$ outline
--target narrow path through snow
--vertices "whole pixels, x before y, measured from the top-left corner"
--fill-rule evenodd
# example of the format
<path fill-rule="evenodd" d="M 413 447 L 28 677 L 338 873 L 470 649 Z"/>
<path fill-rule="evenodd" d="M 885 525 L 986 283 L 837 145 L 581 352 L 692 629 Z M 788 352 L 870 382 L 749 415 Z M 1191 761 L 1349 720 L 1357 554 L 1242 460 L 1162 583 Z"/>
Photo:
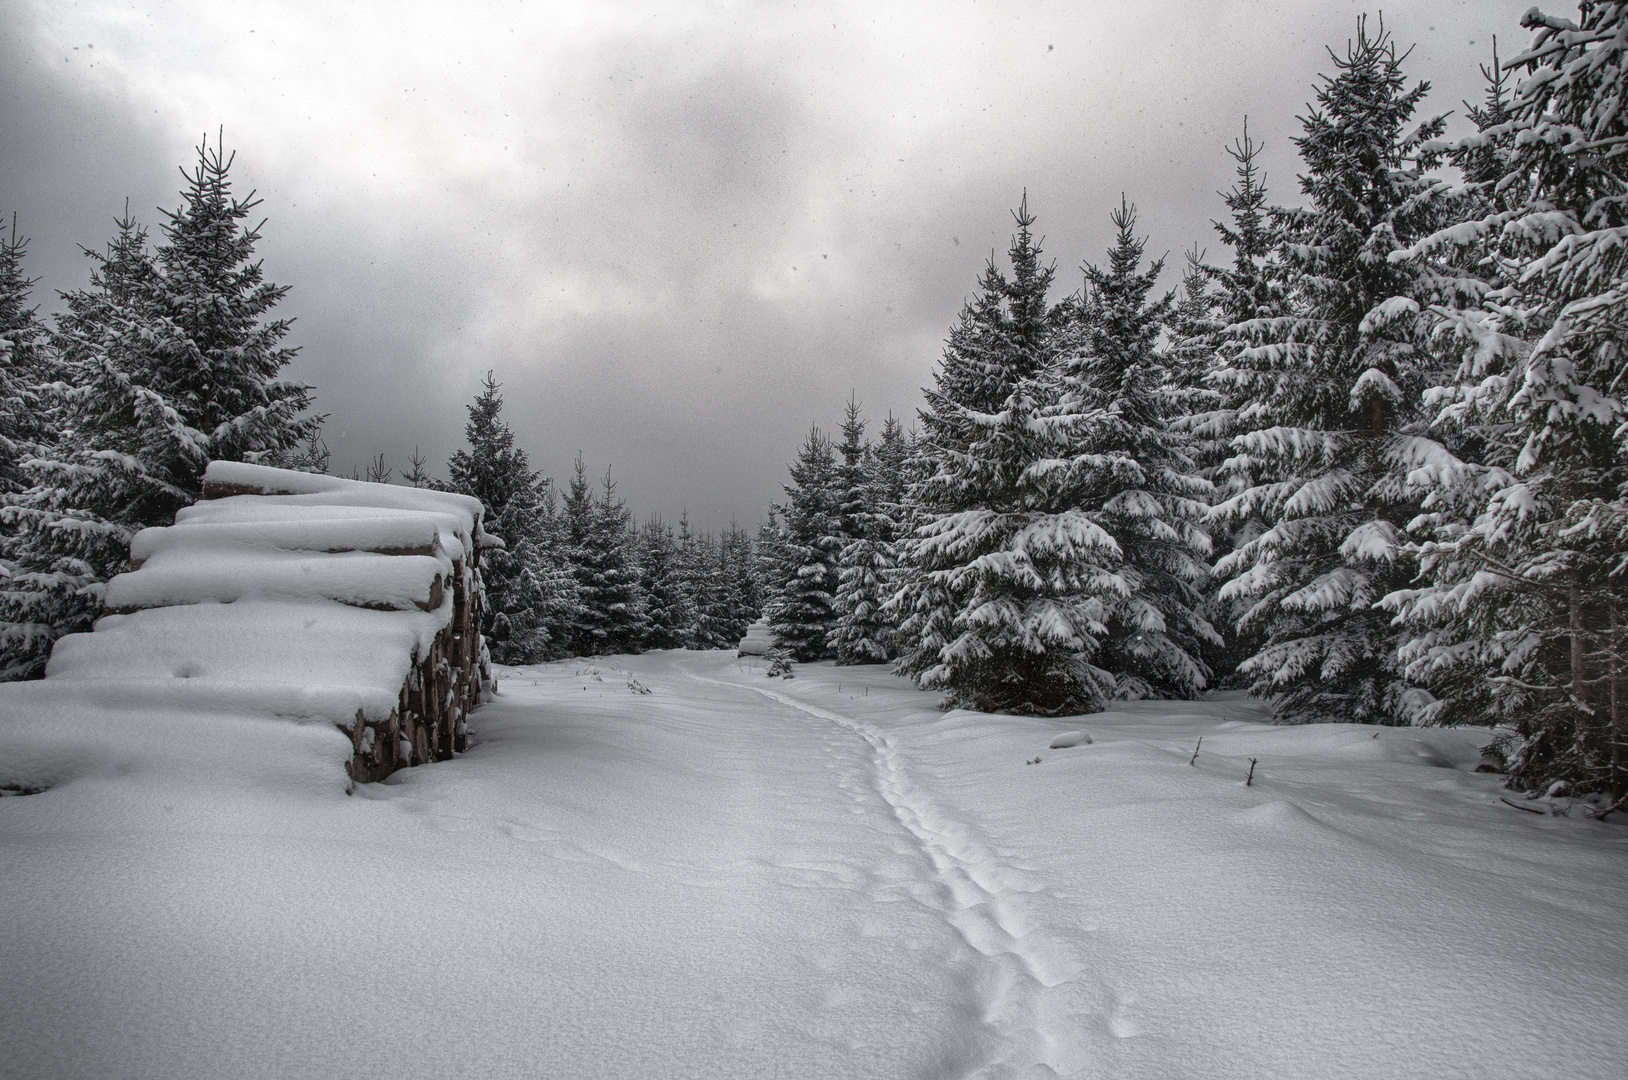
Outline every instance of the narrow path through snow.
<path fill-rule="evenodd" d="M 1628 827 L 1509 810 L 1497 777 L 1472 774 L 1482 732 L 1267 726 L 1251 701 L 1151 702 L 1060 720 L 948 712 L 883 669 L 804 665 L 790 682 L 766 679 L 761 662 L 716 653 L 667 652 L 504 669 L 501 696 L 475 713 L 469 753 L 346 792 L 340 768 L 350 745 L 321 726 L 166 714 L 100 742 L 47 792 L 0 802 L 0 1080 L 69 1077 L 438 1080 L 448 1077 L 693 1080 L 1142 1080 L 1499 1078 L 1544 1075 L 1616 1080 L 1627 1057 Z M 1074 728 L 1094 741 L 1051 750 L 1055 735 Z"/>
<path fill-rule="evenodd" d="M 998 1032 L 1002 1043 L 995 1061 L 978 1068 L 974 1076 L 1059 1075 L 1055 1055 L 1063 1038 L 1049 1026 L 1043 1002 L 1047 992 L 1069 978 L 1057 963 L 1058 949 L 1037 931 L 1020 932 L 1006 906 L 1012 894 L 1035 892 L 1039 887 L 1030 874 L 995 854 L 969 823 L 957 819 L 911 781 L 893 737 L 853 717 L 810 704 L 765 685 L 747 683 L 745 688 L 778 704 L 839 727 L 863 740 L 869 749 L 875 787 L 902 828 L 914 839 L 932 872 L 914 898 L 945 918 L 969 948 L 988 962 L 988 970 L 976 972 L 975 991 L 984 1005 L 983 1020 Z M 691 680 L 720 687 L 741 688 L 741 684 L 695 674 L 687 663 L 677 667 Z"/>

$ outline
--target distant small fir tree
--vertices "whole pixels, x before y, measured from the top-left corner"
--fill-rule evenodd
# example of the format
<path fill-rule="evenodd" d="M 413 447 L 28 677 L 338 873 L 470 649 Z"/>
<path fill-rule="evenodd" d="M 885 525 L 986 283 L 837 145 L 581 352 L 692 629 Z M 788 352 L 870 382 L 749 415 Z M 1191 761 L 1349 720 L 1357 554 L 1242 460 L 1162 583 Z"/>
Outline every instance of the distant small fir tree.
<path fill-rule="evenodd" d="M 579 656 L 636 652 L 643 637 L 647 618 L 630 549 L 629 514 L 624 503 L 615 497 L 615 486 L 608 468 L 602 483 L 600 497 L 596 499 L 579 454 L 563 508 L 571 563 L 576 579 L 577 612 L 572 634 L 573 648 Z"/>
<path fill-rule="evenodd" d="M 646 618 L 641 646 L 646 649 L 670 649 L 684 646 L 690 636 L 695 619 L 694 609 L 684 581 L 680 547 L 672 527 L 653 515 L 644 523 L 639 532 L 637 554 L 638 579 L 644 599 Z"/>
<path fill-rule="evenodd" d="M 490 370 L 482 381 L 482 391 L 469 406 L 465 433 L 470 449 L 456 451 L 447 464 L 451 490 L 477 497 L 485 508 L 484 528 L 504 541 L 504 546 L 483 551 L 481 573 L 487 599 L 481 630 L 494 661 L 506 664 L 531 664 L 547 656 L 551 637 L 543 620 L 549 604 L 549 566 L 543 526 L 543 504 L 547 483 L 531 470 L 525 450 L 515 446 L 513 433 L 501 417 L 503 402 L 499 384 Z M 383 470 L 382 454 L 377 469 Z"/>
<path fill-rule="evenodd" d="M 420 451 L 417 443 L 409 460 L 411 466 L 408 472 L 404 473 L 402 478 L 404 483 L 414 488 L 430 488 L 434 486 L 434 478 L 423 468 L 427 463 L 427 459 Z"/>
<path fill-rule="evenodd" d="M 797 661 L 819 660 L 828 655 L 827 639 L 836 621 L 834 598 L 838 583 L 840 508 L 838 471 L 829 439 L 817 429 L 812 429 L 790 470 L 793 483 L 784 487 L 788 498 L 782 509 L 785 523 L 779 592 L 766 611 L 776 643 Z"/>

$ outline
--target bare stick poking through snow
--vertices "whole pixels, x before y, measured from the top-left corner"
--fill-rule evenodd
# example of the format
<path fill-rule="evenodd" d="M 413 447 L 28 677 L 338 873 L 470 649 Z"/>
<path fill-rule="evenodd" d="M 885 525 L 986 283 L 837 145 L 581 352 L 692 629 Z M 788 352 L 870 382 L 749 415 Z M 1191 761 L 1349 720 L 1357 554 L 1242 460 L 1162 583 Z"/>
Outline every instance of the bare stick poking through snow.
<path fill-rule="evenodd" d="M 1603 809 L 1598 811 L 1589 811 L 1590 815 L 1596 820 L 1602 821 L 1611 813 L 1621 810 L 1628 805 L 1628 795 L 1625 795 Z"/>
<path fill-rule="evenodd" d="M 1253 773 L 1258 760 L 1254 758 L 1250 758 L 1250 766 L 1246 780 L 1246 787 L 1252 786 Z"/>
<path fill-rule="evenodd" d="M 1189 763 L 1192 766 L 1196 767 L 1196 759 L 1202 744 L 1202 736 L 1200 736 L 1196 745 L 1192 756 Z"/>

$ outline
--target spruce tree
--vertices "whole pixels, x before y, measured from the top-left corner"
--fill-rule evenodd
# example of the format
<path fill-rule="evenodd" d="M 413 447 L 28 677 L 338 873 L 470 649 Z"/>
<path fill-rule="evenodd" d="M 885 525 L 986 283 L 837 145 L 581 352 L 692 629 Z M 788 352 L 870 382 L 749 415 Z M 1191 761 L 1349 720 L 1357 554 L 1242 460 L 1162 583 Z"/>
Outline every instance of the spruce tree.
<path fill-rule="evenodd" d="M 28 241 L 17 236 L 15 214 L 8 239 L 0 240 L 0 500 L 18 496 L 30 483 L 21 462 L 43 450 L 42 443 L 51 438 L 51 417 L 44 409 L 51 396 L 41 384 L 47 380 L 47 332 L 29 299 L 35 280 L 27 277 L 22 268 Z M 23 527 L 13 511 L 0 502 L 0 680 L 35 674 L 61 625 L 75 625 L 81 604 L 60 598 L 41 595 L 45 581 L 31 574 L 29 558 L 20 535 Z"/>
<path fill-rule="evenodd" d="M 321 418 L 306 415 L 310 388 L 277 378 L 295 351 L 281 344 L 290 324 L 268 317 L 288 289 L 267 283 L 253 253 L 261 233 L 242 224 L 257 202 L 233 197 L 228 174 L 233 159 L 205 144 L 181 194 L 182 205 L 168 215 L 157 252 L 148 252 L 146 232 L 126 213 L 105 253 L 88 252 L 96 261 L 91 288 L 68 294 L 51 341 L 58 377 L 38 406 L 55 431 L 25 467 L 24 489 L 3 496 L 9 578 L 0 616 L 6 650 L 0 668 L 9 677 L 40 674 L 55 636 L 88 628 L 98 612 L 102 585 L 126 566 L 129 538 L 140 527 L 168 524 L 177 510 L 201 496 L 201 473 L 210 459 L 285 462 L 316 432 Z"/>
<path fill-rule="evenodd" d="M 1025 201 L 1015 215 L 1019 230 L 1011 247 L 1012 281 L 989 265 L 980 298 L 968 305 L 951 337 L 923 419 L 925 476 L 912 487 L 911 497 L 920 507 L 920 523 L 902 552 L 910 573 L 891 609 L 905 617 L 901 629 L 907 644 L 895 668 L 925 688 L 942 689 L 949 704 L 986 711 L 1052 715 L 1095 710 L 1113 687 L 1113 678 L 1092 664 L 1112 605 L 1124 598 L 1124 584 L 1114 572 L 1121 554 L 1113 540 L 1071 498 L 1063 463 L 1039 416 L 1051 390 L 1049 364 L 1056 353 L 1060 312 L 1046 301 L 1052 270 L 1041 268 Z"/>
<path fill-rule="evenodd" d="M 835 623 L 834 599 L 838 584 L 840 498 L 838 472 L 830 440 L 816 428 L 812 428 L 790 470 L 793 483 L 785 486 L 787 501 L 782 508 L 785 521 L 780 591 L 767 612 L 776 644 L 798 661 L 819 660 L 829 655 L 828 637 Z"/>
<path fill-rule="evenodd" d="M 1440 117 L 1407 128 L 1429 84 L 1408 87 L 1391 35 L 1362 21 L 1344 56 L 1330 52 L 1338 74 L 1325 78 L 1296 143 L 1307 169 L 1300 182 L 1309 206 L 1289 216 L 1279 254 L 1289 276 L 1288 314 L 1250 321 L 1228 331 L 1242 340 L 1218 376 L 1249 405 L 1253 428 L 1235 437 L 1233 467 L 1247 471 L 1247 487 L 1223 503 L 1218 515 L 1238 522 L 1257 517 L 1269 527 L 1220 559 L 1216 570 L 1230 579 L 1220 595 L 1249 604 L 1241 622 L 1266 629 L 1266 646 L 1239 666 L 1256 693 L 1272 695 L 1281 715 L 1297 720 L 1409 723 L 1420 703 L 1398 662 L 1399 632 L 1376 601 L 1414 576 L 1403 533 L 1419 506 L 1403 489 L 1409 440 L 1432 363 L 1416 331 L 1413 275 L 1389 257 L 1433 230 L 1432 212 L 1424 196 L 1440 156 L 1428 144 L 1444 127 Z"/>
<path fill-rule="evenodd" d="M 922 427 L 916 464 L 917 480 L 910 494 L 912 537 L 900 544 L 896 594 L 886 609 L 898 628 L 897 673 L 937 683 L 943 670 L 941 652 L 958 639 L 967 582 L 951 587 L 951 568 L 961 556 L 946 549 L 937 537 L 965 515 L 985 510 L 990 499 L 969 480 L 977 468 L 969 456 L 973 444 L 989 441 L 986 418 L 1000 412 L 1021 382 L 1042 373 L 1054 355 L 1063 308 L 1047 303 L 1054 267 L 1041 265 L 1042 250 L 1030 229 L 1036 219 L 1028 212 L 1026 194 L 1014 216 L 1018 229 L 1009 250 L 1010 279 L 990 260 L 980 279 L 978 295 L 964 306 L 956 326 L 952 329 L 920 419 Z"/>
<path fill-rule="evenodd" d="M 735 648 L 762 612 L 761 586 L 757 561 L 750 535 L 732 521 L 730 528 L 720 536 L 720 566 L 725 581 L 720 631 L 725 648 Z"/>
<path fill-rule="evenodd" d="M 253 257 L 263 223 L 246 227 L 250 212 L 260 205 L 252 192 L 242 201 L 233 195 L 228 173 L 236 157 L 203 142 L 181 193 L 183 204 L 165 216 L 151 298 L 154 363 L 165 376 L 155 388 L 203 439 L 204 461 L 173 462 L 174 478 L 192 499 L 199 495 L 201 466 L 209 460 L 258 460 L 276 464 L 295 454 L 321 420 L 305 414 L 311 402 L 311 387 L 278 377 L 298 351 L 282 344 L 291 320 L 268 317 L 290 289 L 265 282 L 262 264 Z"/>
<path fill-rule="evenodd" d="M 890 630 L 882 614 L 888 574 L 893 568 L 892 554 L 881 546 L 886 543 L 885 528 L 875 519 L 878 494 L 874 480 L 875 462 L 871 448 L 864 438 L 865 426 L 857 400 L 852 397 L 845 410 L 837 480 L 841 490 L 837 531 L 831 542 L 839 546 L 838 583 L 833 600 L 834 624 L 826 641 L 838 664 L 881 663 L 890 658 Z"/>
<path fill-rule="evenodd" d="M 692 635 L 695 619 L 694 607 L 684 579 L 681 548 L 671 526 L 653 514 L 644 524 L 639 533 L 637 567 L 640 587 L 645 600 L 646 622 L 641 646 L 646 649 L 669 649 L 683 647 Z"/>
<path fill-rule="evenodd" d="M 1041 411 L 1059 463 L 1055 483 L 1113 541 L 1120 555 L 1112 570 L 1116 583 L 1093 663 L 1114 675 L 1113 697 L 1192 697 L 1209 683 L 1210 672 L 1200 655 L 1222 642 L 1201 611 L 1208 574 L 1209 538 L 1203 527 L 1211 485 L 1198 474 L 1189 437 L 1166 422 L 1183 412 L 1185 390 L 1158 349 L 1160 336 L 1173 314 L 1174 296 L 1149 299 L 1164 264 L 1160 259 L 1141 270 L 1145 241 L 1135 236 L 1135 209 L 1124 202 L 1110 215 L 1118 234 L 1107 268 L 1085 267 L 1086 292 L 1067 334 L 1067 348 L 1057 367 L 1057 402 Z"/>
<path fill-rule="evenodd" d="M 1217 559 L 1260 536 L 1269 526 L 1259 513 L 1243 511 L 1232 499 L 1254 487 L 1254 475 L 1247 455 L 1235 455 L 1230 442 L 1243 433 L 1275 426 L 1256 395 L 1252 377 L 1253 357 L 1238 358 L 1287 314 L 1287 269 L 1282 258 L 1283 222 L 1291 213 L 1269 205 L 1267 186 L 1257 160 L 1265 147 L 1250 136 L 1246 116 L 1242 135 L 1224 150 L 1234 161 L 1236 183 L 1222 196 L 1231 220 L 1212 224 L 1233 255 L 1229 265 L 1206 267 L 1207 276 L 1217 284 L 1215 326 L 1208 334 L 1212 352 L 1205 380 L 1216 394 L 1210 409 L 1194 412 L 1181 424 L 1193 437 L 1201 474 L 1217 487 L 1211 499 L 1218 505 L 1207 522 Z M 1212 577 L 1204 613 L 1223 638 L 1224 646 L 1211 652 L 1211 665 L 1228 680 L 1237 678 L 1236 668 L 1265 644 L 1264 619 L 1247 619 L 1254 601 L 1233 591 L 1222 596 L 1223 578 Z"/>
<path fill-rule="evenodd" d="M 753 564 L 758 590 L 758 604 L 762 616 L 767 616 L 783 593 L 785 582 L 789 579 L 788 562 L 790 554 L 786 547 L 787 538 L 783 524 L 779 518 L 780 506 L 771 504 L 766 520 L 759 523 L 753 547 Z"/>
<path fill-rule="evenodd" d="M 584 463 L 579 454 L 564 509 L 571 564 L 576 578 L 577 612 L 572 638 L 577 655 L 598 655 L 638 651 L 647 621 L 638 585 L 637 569 L 631 556 L 630 516 L 624 503 L 615 497 L 615 485 L 608 467 L 597 500 L 587 480 Z"/>
<path fill-rule="evenodd" d="M 1040 378 L 1021 379 L 995 414 L 964 410 L 962 430 L 976 433 L 964 452 L 944 460 L 919 489 L 933 505 L 978 500 L 975 508 L 936 517 L 920 527 L 907 550 L 922 574 L 921 595 L 931 597 L 936 589 L 947 599 L 946 637 L 931 666 L 912 671 L 920 687 L 944 690 L 948 704 L 989 712 L 1053 715 L 1096 711 L 1114 688 L 1114 678 L 1091 662 L 1108 630 L 1109 614 L 1130 595 L 1117 570 L 1122 555 L 1114 541 L 1073 499 L 1066 462 L 1059 460 L 1040 420 Z"/>
<path fill-rule="evenodd" d="M 26 276 L 23 266 L 28 240 L 17 235 L 16 218 L 13 214 L 9 238 L 0 239 L 0 496 L 17 493 L 26 486 L 20 464 L 24 457 L 35 452 L 47 434 L 41 410 L 39 385 L 47 376 L 47 330 L 29 299 L 36 280 Z"/>
<path fill-rule="evenodd" d="M 1619 241 L 1628 226 L 1628 169 L 1619 150 L 1628 144 L 1628 4 L 1586 3 L 1577 22 L 1530 10 L 1522 23 L 1536 33 L 1529 49 L 1507 66 L 1527 72 L 1506 105 L 1494 80 L 1476 135 L 1460 144 L 1468 198 L 1480 211 L 1449 225 L 1407 252 L 1422 276 L 1471 265 L 1479 271 L 1425 309 L 1439 345 L 1459 360 L 1458 371 L 1431 391 L 1439 442 L 1408 478 L 1423 492 L 1432 539 L 1421 547 L 1424 583 L 1386 598 L 1413 632 L 1402 654 L 1433 690 L 1437 717 L 1462 718 L 1487 694 L 1496 717 L 1515 726 L 1520 738 L 1508 747 L 1511 785 L 1539 791 L 1562 782 L 1574 792 L 1604 790 L 1619 803 L 1628 792 L 1628 718 L 1624 717 L 1623 569 L 1628 552 L 1627 455 L 1621 390 L 1628 325 L 1628 264 Z"/>
<path fill-rule="evenodd" d="M 690 647 L 698 649 L 735 649 L 759 611 L 751 598 L 755 589 L 752 553 L 746 538 L 733 527 L 716 538 L 710 532 L 696 537 L 691 548 L 692 576 L 696 597 L 696 618 Z"/>
<path fill-rule="evenodd" d="M 547 482 L 530 469 L 526 451 L 515 446 L 513 433 L 500 415 L 503 405 L 500 385 L 489 370 L 482 382 L 482 391 L 469 406 L 465 433 L 470 449 L 456 451 L 448 463 L 451 490 L 479 498 L 485 509 L 485 529 L 503 540 L 504 546 L 483 552 L 481 572 L 486 598 L 481 630 L 496 663 L 529 664 L 544 659 L 551 639 L 544 619 L 550 603 L 548 555 L 542 510 Z"/>
<path fill-rule="evenodd" d="M 735 642 L 725 640 L 725 627 L 720 623 L 722 595 L 727 583 L 721 578 L 717 549 L 710 534 L 695 534 L 688 525 L 687 510 L 681 514 L 678 538 L 680 567 L 683 588 L 687 599 L 690 619 L 685 638 L 685 646 L 692 649 L 707 650 L 727 647 Z"/>
<path fill-rule="evenodd" d="M 156 272 L 143 229 L 126 214 L 105 253 L 87 252 L 94 261 L 90 289 L 63 295 L 68 310 L 59 317 L 49 345 L 58 360 L 61 379 L 40 386 L 37 402 L 56 432 L 48 445 L 40 446 L 24 470 L 25 489 L 4 496 L 7 585 L 0 597 L 0 675 L 7 679 L 40 677 L 56 637 L 87 630 L 100 612 L 105 581 L 127 568 L 130 539 L 141 526 L 165 523 L 190 496 L 174 474 L 173 463 L 197 457 L 203 438 L 167 405 L 165 395 L 153 387 L 169 381 L 154 361 L 149 299 Z"/>

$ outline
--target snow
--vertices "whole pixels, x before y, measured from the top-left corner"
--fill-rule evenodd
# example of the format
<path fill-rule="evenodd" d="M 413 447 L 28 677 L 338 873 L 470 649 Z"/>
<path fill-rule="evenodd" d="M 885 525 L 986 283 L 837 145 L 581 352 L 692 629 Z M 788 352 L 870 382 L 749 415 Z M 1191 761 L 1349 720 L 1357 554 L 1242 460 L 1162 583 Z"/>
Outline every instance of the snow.
<path fill-rule="evenodd" d="M 774 645 L 773 635 L 767 619 L 759 619 L 748 627 L 746 634 L 738 645 L 738 654 L 743 655 L 762 656 Z"/>
<path fill-rule="evenodd" d="M 451 617 L 452 596 L 447 592 L 438 611 L 380 611 L 323 601 L 251 600 L 159 608 L 103 617 L 92 634 L 68 635 L 56 644 L 47 671 L 47 685 L 73 702 L 85 683 L 108 685 L 114 694 L 141 694 L 161 706 L 167 694 L 187 694 L 187 701 L 216 694 L 220 709 L 253 715 L 315 717 L 349 724 L 360 708 L 370 720 L 384 721 L 395 706 L 415 658 L 425 656 L 436 634 Z"/>
<path fill-rule="evenodd" d="M 122 699 L 152 707 L 201 708 L 244 717 L 290 717 L 353 724 L 358 712 L 380 723 L 388 718 L 415 662 L 427 654 L 437 632 L 454 618 L 454 590 L 465 554 L 482 535 L 480 501 L 456 494 L 367 483 L 238 463 L 211 462 L 205 483 L 286 494 L 243 494 L 200 502 L 179 512 L 174 526 L 142 530 L 132 541 L 133 570 L 110 580 L 104 598 L 108 612 L 91 633 L 65 636 L 55 644 L 46 678 L 66 707 L 86 701 L 93 712 Z"/>
<path fill-rule="evenodd" d="M 181 511 L 182 527 L 149 528 L 138 532 L 132 542 L 132 561 L 138 566 L 159 553 L 238 547 L 332 552 L 365 551 L 388 553 L 441 553 L 458 560 L 465 555 L 456 535 L 456 516 L 406 511 L 365 511 L 358 508 L 302 507 L 297 510 L 279 504 L 272 507 L 274 514 L 245 514 L 250 501 L 241 499 L 230 508 L 236 520 L 212 521 L 209 511 L 195 513 L 196 507 Z"/>
<path fill-rule="evenodd" d="M 1620 823 L 1521 813 L 1501 804 L 1500 777 L 1472 773 L 1484 731 L 1269 725 L 1250 699 L 1123 703 L 1099 715 L 1045 719 L 945 711 L 882 668 L 801 664 L 796 681 L 770 680 L 753 657 L 676 651 L 502 670 L 499 698 L 474 714 L 469 753 L 345 792 L 349 740 L 330 723 L 247 718 L 202 702 L 113 700 L 115 682 L 58 680 L 0 687 L 0 786 L 45 781 L 44 793 L 0 800 L 0 1075 L 39 1077 L 949 1077 L 1614 1077 L 1628 1051 L 1628 901 L 1622 890 L 1628 832 Z M 1090 736 L 1091 751 L 1047 751 L 1068 732 Z M 428 619 L 429 615 L 342 609 L 357 618 Z"/>
<path fill-rule="evenodd" d="M 1055 749 L 1061 749 L 1091 744 L 1093 740 L 1089 734 L 1083 731 L 1065 731 L 1054 736 L 1048 744 L 1048 748 Z"/>
<path fill-rule="evenodd" d="M 376 555 L 359 552 L 346 552 L 304 557 L 297 553 L 230 548 L 205 550 L 173 548 L 150 557 L 138 571 L 117 576 L 108 583 L 103 602 L 110 611 L 212 602 L 229 603 L 251 597 L 320 597 L 351 605 L 399 610 L 433 610 L 441 605 L 442 585 L 452 577 L 453 562 L 445 557 Z"/>

